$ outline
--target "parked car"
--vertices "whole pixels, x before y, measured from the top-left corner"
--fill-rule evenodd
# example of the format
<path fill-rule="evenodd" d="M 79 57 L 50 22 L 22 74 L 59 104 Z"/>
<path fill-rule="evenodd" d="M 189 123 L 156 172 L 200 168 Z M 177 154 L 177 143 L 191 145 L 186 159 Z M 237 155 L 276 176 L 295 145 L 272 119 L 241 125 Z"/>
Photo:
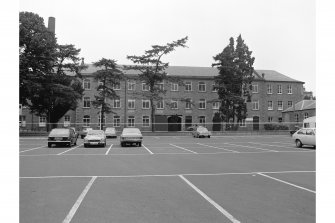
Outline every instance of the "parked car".
<path fill-rule="evenodd" d="M 314 128 L 302 128 L 293 134 L 292 137 L 296 145 L 296 147 L 300 148 L 301 147 L 304 145 L 316 146 L 316 129 Z"/>
<path fill-rule="evenodd" d="M 135 144 L 141 147 L 142 143 L 143 137 L 139 129 L 137 128 L 124 128 L 121 135 L 120 136 L 120 141 L 121 147 L 126 146 L 126 144 Z"/>
<path fill-rule="evenodd" d="M 199 126 L 193 130 L 192 133 L 193 137 L 199 138 L 202 137 L 206 137 L 210 138 L 211 137 L 211 133 L 210 130 L 209 132 L 207 128 L 202 126 Z"/>
<path fill-rule="evenodd" d="M 105 147 L 106 145 L 106 136 L 103 130 L 89 130 L 85 138 L 84 139 L 84 147 L 92 146 L 92 145 Z"/>
<path fill-rule="evenodd" d="M 88 131 L 93 130 L 93 129 L 94 128 L 84 127 L 82 131 L 80 133 L 82 139 L 86 136 Z"/>
<path fill-rule="evenodd" d="M 63 145 L 71 147 L 72 145 L 76 145 L 77 138 L 73 129 L 69 128 L 53 128 L 49 134 L 48 139 L 48 145 L 49 149 L 52 145 Z"/>
<path fill-rule="evenodd" d="M 109 127 L 105 129 L 105 132 L 106 138 L 117 138 L 116 132 L 115 128 L 111 127 Z"/>
<path fill-rule="evenodd" d="M 193 131 L 198 127 L 194 126 L 191 126 L 187 127 L 186 131 Z"/>

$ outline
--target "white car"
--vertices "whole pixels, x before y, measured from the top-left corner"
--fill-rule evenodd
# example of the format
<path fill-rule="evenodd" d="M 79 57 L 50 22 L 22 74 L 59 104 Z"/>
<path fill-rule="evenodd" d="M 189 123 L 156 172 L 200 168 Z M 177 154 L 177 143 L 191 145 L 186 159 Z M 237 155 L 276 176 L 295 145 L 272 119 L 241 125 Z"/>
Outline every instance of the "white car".
<path fill-rule="evenodd" d="M 143 137 L 139 129 L 137 128 L 124 128 L 121 135 L 120 136 L 120 141 L 121 147 L 126 146 L 126 144 L 135 144 L 141 147 L 142 143 Z"/>
<path fill-rule="evenodd" d="M 106 138 L 110 138 L 108 137 L 113 138 L 117 138 L 116 132 L 115 128 L 111 127 L 109 127 L 105 129 L 105 132 Z"/>
<path fill-rule="evenodd" d="M 292 137 L 296 145 L 296 147 L 300 148 L 301 147 L 304 145 L 316 146 L 316 129 L 314 128 L 304 128 L 300 129 L 293 134 Z"/>
<path fill-rule="evenodd" d="M 91 145 L 101 146 L 105 147 L 106 145 L 106 136 L 103 130 L 89 130 L 85 138 L 84 139 L 84 147 L 93 146 Z"/>
<path fill-rule="evenodd" d="M 211 133 L 212 132 L 208 131 L 208 129 L 202 126 L 199 126 L 195 128 L 192 132 L 193 137 L 199 138 L 202 137 L 206 137 L 210 138 L 211 137 Z"/>

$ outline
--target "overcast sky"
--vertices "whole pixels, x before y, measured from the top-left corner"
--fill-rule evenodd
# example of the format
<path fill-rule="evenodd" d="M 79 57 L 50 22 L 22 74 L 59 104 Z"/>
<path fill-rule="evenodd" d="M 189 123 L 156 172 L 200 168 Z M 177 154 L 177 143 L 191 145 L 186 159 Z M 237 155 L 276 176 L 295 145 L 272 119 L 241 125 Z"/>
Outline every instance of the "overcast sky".
<path fill-rule="evenodd" d="M 221 52 L 228 44 L 230 36 L 236 38 L 240 33 L 255 58 L 254 69 L 264 69 L 275 70 L 297 80 L 304 81 L 306 89 L 315 92 L 316 87 L 315 60 L 315 0 L 204 0 L 200 1 L 192 0 L 99 0 L 92 1 L 62 0 L 20 0 L 19 5 L 20 11 L 27 11 L 36 13 L 43 17 L 46 25 L 50 15 L 56 18 L 56 35 L 60 44 L 72 44 L 81 49 L 81 57 L 85 57 L 85 63 L 91 63 L 97 61 L 103 57 L 117 60 L 119 64 L 132 64 L 126 59 L 126 55 L 141 55 L 154 44 L 164 44 L 188 36 L 188 48 L 181 48 L 162 59 L 171 65 L 188 66 L 210 66 L 214 61 L 212 57 Z"/>

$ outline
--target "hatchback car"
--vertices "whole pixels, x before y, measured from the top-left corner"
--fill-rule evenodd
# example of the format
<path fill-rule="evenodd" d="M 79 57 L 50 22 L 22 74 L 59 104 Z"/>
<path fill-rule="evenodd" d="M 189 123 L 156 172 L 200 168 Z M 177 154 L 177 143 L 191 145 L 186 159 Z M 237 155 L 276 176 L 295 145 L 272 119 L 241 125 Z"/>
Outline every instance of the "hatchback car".
<path fill-rule="evenodd" d="M 105 129 L 105 132 L 106 138 L 117 138 L 116 132 L 115 128 L 109 127 Z"/>
<path fill-rule="evenodd" d="M 93 146 L 100 146 L 105 147 L 106 145 L 106 136 L 103 130 L 89 130 L 85 138 L 84 139 L 84 147 Z"/>
<path fill-rule="evenodd" d="M 121 135 L 120 136 L 120 141 L 121 147 L 126 146 L 126 144 L 135 144 L 141 147 L 142 143 L 143 137 L 139 129 L 137 128 L 124 128 Z"/>
<path fill-rule="evenodd" d="M 49 149 L 52 145 L 63 145 L 71 147 L 72 145 L 76 145 L 77 138 L 73 129 L 69 128 L 53 128 L 49 134 L 48 139 L 48 145 Z"/>
<path fill-rule="evenodd" d="M 211 137 L 211 133 L 212 132 L 208 131 L 208 129 L 202 126 L 199 126 L 193 130 L 192 133 L 193 137 L 199 138 L 202 137 L 206 137 L 210 138 Z"/>
<path fill-rule="evenodd" d="M 316 129 L 314 128 L 303 128 L 295 132 L 292 136 L 293 139 L 296 145 L 296 147 L 300 148 L 301 147 L 304 145 L 309 145 L 315 147 L 316 145 Z"/>

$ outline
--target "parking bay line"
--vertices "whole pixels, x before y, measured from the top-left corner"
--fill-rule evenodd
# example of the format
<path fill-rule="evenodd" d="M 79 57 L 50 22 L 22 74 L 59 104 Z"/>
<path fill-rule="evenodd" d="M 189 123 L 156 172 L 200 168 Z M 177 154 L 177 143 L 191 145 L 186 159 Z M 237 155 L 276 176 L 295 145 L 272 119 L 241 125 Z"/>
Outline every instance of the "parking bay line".
<path fill-rule="evenodd" d="M 281 180 L 267 175 L 263 173 L 257 173 L 257 174 L 271 179 L 287 184 L 297 188 L 305 190 L 309 192 L 316 193 L 315 191 L 309 189 L 293 184 L 286 181 Z"/>
<path fill-rule="evenodd" d="M 142 145 L 150 154 L 154 154 L 154 153 L 150 151 L 147 147 L 142 144 Z"/>
<path fill-rule="evenodd" d="M 112 144 L 111 144 L 111 145 L 105 154 L 106 156 L 112 147 L 114 145 Z"/>
<path fill-rule="evenodd" d="M 272 150 L 260 148 L 255 147 L 247 146 L 240 145 L 227 143 L 222 143 L 225 144 L 235 146 L 243 147 L 256 149 L 261 150 L 272 152 L 279 152 L 275 150 Z"/>
<path fill-rule="evenodd" d="M 42 146 L 34 148 L 21 151 L 18 153 L 24 153 L 22 152 L 30 151 L 38 149 L 45 147 L 47 146 L 45 145 L 46 146 Z"/>
<path fill-rule="evenodd" d="M 81 145 L 79 145 L 75 147 L 65 151 L 58 154 L 56 155 L 61 155 L 67 152 L 77 148 L 83 145 L 82 143 Z"/>
<path fill-rule="evenodd" d="M 224 209 L 222 207 L 209 197 L 203 192 L 188 180 L 182 175 L 177 175 L 193 189 L 198 193 L 211 204 L 217 209 L 226 217 L 231 221 L 234 223 L 240 223 L 240 221 L 239 221 L 235 218 L 228 212 Z"/>
<path fill-rule="evenodd" d="M 233 150 L 226 149 L 213 146 L 207 145 L 201 143 L 197 143 L 198 145 L 207 146 L 205 147 L 210 147 L 222 150 L 224 150 L 236 153 L 240 153 L 240 152 Z"/>
<path fill-rule="evenodd" d="M 275 147 L 284 148 L 290 149 L 303 150 L 308 150 L 310 149 L 299 148 L 291 147 L 287 147 L 283 145 L 276 145 L 264 144 L 252 142 L 247 142 L 253 144 L 257 144 L 262 145 Z"/>
<path fill-rule="evenodd" d="M 173 144 L 168 144 L 170 145 L 178 148 L 183 150 L 188 151 L 195 154 L 199 154 L 198 153 L 184 148 L 182 147 L 177 146 Z"/>
<path fill-rule="evenodd" d="M 93 176 L 80 195 L 75 203 L 66 217 L 63 221 L 63 223 L 69 223 L 72 219 L 76 212 L 83 200 L 89 190 L 94 182 L 96 180 L 97 176 Z"/>

